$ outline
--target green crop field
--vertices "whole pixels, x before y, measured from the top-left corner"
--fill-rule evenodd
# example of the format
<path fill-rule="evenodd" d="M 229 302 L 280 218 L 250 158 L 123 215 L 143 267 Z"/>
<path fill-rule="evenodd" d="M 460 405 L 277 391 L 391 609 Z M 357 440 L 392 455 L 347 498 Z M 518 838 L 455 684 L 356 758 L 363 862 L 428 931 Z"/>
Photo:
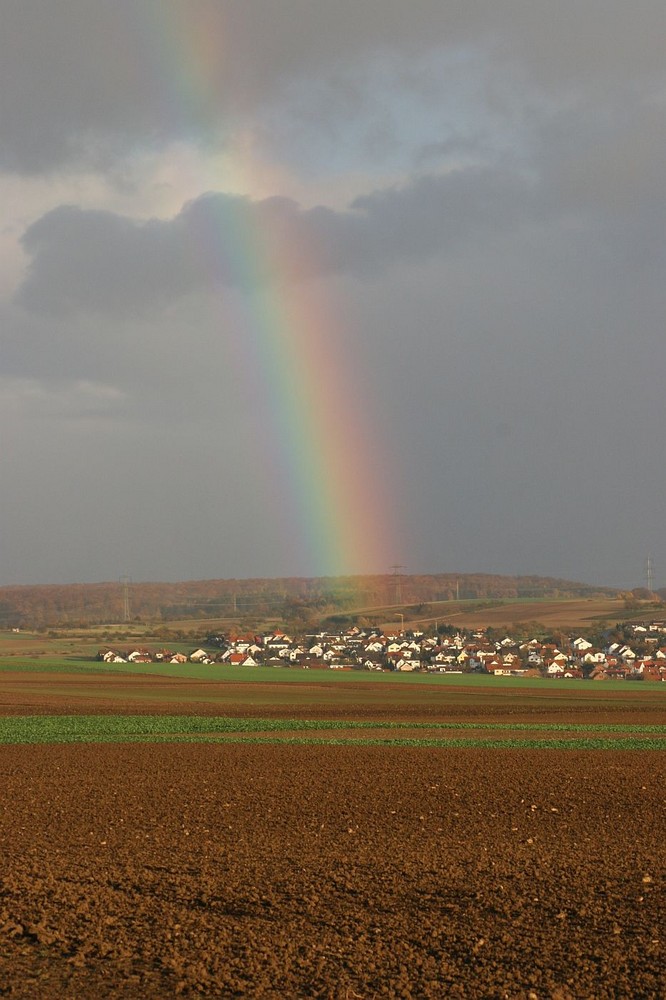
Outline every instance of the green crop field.
<path fill-rule="evenodd" d="M 60 658 L 32 660 L 13 657 L 0 660 L 0 743 L 109 742 L 199 742 L 242 741 L 448 747 L 583 749 L 650 750 L 666 748 L 666 685 L 624 682 L 556 681 L 539 678 L 498 678 L 486 675 L 411 674 L 216 665 L 105 664 Z"/>
<path fill-rule="evenodd" d="M 0 743 L 53 743 L 160 742 L 171 741 L 204 742 L 234 741 L 268 743 L 358 745 L 556 749 L 608 749 L 645 750 L 666 749 L 666 725 L 643 725 L 571 724 L 355 722 L 335 720 L 279 719 L 184 716 L 75 716 L 4 717 L 0 719 Z"/>
<path fill-rule="evenodd" d="M 388 684 L 439 686 L 443 685 L 485 688 L 553 688 L 559 690 L 579 690 L 600 686 L 574 679 L 551 680 L 539 677 L 496 677 L 485 674 L 450 674 L 407 672 L 388 672 L 357 670 L 311 670 L 294 667 L 272 667 L 268 666 L 246 667 L 223 664 L 202 665 L 193 663 L 177 664 L 103 664 L 78 658 L 51 658 L 28 659 L 18 656 L 0 658 L 0 672 L 12 671 L 50 674 L 64 673 L 94 675 L 102 677 L 117 675 L 126 677 L 129 687 L 132 678 L 176 678 L 186 680 L 256 684 L 292 684 L 321 685 L 358 683 L 379 685 Z M 640 685 L 624 681 L 604 681 L 603 687 L 623 690 L 638 686 L 666 692 L 666 685 L 656 682 L 640 682 Z"/>

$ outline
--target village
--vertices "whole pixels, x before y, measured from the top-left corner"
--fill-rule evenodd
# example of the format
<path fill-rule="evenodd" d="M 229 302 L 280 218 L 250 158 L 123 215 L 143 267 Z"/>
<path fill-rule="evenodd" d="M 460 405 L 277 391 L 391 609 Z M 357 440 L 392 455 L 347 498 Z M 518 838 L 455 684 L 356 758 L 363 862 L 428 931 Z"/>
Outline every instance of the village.
<path fill-rule="evenodd" d="M 500 638 L 490 638 L 487 630 L 458 630 L 445 626 L 433 634 L 411 629 L 386 630 L 353 626 L 343 630 L 324 631 L 295 638 L 279 630 L 260 635 L 236 637 L 211 634 L 189 654 L 162 649 L 154 651 L 139 645 L 124 651 L 106 647 L 98 651 L 97 660 L 107 663 L 125 663 L 137 665 L 148 663 L 209 665 L 224 664 L 236 667 L 266 666 L 329 670 L 352 670 L 454 674 L 480 673 L 502 677 L 540 677 L 552 679 L 666 681 L 666 621 L 619 626 L 606 643 L 595 644 L 582 636 L 562 636 L 557 643 L 534 638 L 524 641 L 508 634 Z"/>

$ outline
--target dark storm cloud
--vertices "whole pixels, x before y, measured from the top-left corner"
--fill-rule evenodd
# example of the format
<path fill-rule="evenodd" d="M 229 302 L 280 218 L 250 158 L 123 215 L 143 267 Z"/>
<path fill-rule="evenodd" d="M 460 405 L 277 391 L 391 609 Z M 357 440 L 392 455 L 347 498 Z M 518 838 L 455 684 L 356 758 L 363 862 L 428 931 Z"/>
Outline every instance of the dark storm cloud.
<path fill-rule="evenodd" d="M 275 528 L 275 489 L 288 464 L 273 439 L 275 384 L 257 361 L 263 346 L 247 291 L 272 280 L 309 282 L 313 301 L 330 304 L 324 335 L 341 354 L 360 389 L 364 417 L 380 431 L 373 461 L 390 463 L 396 551 L 386 558 L 413 571 L 537 572 L 625 586 L 640 583 L 644 557 L 651 549 L 661 584 L 664 471 L 666 266 L 664 0 L 360 0 L 242 0 L 4 0 L 0 29 L 0 168 L 24 175 L 1 179 L 13 215 L 0 240 L 7 289 L 21 283 L 11 303 L 0 304 L 3 453 L 3 580 L 108 579 L 129 571 L 136 579 L 288 574 L 303 531 L 297 522 Z M 233 176 L 254 198 L 204 191 L 222 162 L 243 174 L 245 151 L 260 175 Z M 232 157 L 207 157 L 228 139 Z M 129 177 L 125 193 L 111 182 Z"/>
<path fill-rule="evenodd" d="M 32 258 L 32 265 L 18 300 L 36 309 L 61 315 L 81 309 L 105 312 L 126 316 L 186 290 L 193 280 L 193 267 L 189 267 L 184 247 L 174 232 L 178 227 L 154 220 L 141 223 L 103 211 L 83 210 L 74 206 L 63 206 L 48 213 L 29 228 L 23 239 L 24 248 Z"/>
<path fill-rule="evenodd" d="M 600 226 L 615 222 L 646 232 L 656 229 L 663 235 L 666 200 L 663 195 L 663 179 L 666 174 L 666 103 L 633 101 L 618 105 L 611 111 L 593 113 L 588 110 L 564 112 L 536 124 L 532 138 L 535 164 L 543 180 L 544 197 L 558 211 L 569 212 L 595 219 Z"/>
<path fill-rule="evenodd" d="M 105 212 L 63 206 L 48 213 L 28 228 L 21 242 L 32 261 L 16 301 L 32 309 L 58 314 L 89 310 L 124 316 L 145 311 L 206 285 L 240 286 L 270 280 L 299 280 L 334 273 L 377 274 L 396 263 L 448 252 L 473 235 L 518 224 L 531 200 L 528 186 L 513 176 L 470 170 L 441 177 L 423 177 L 403 187 L 374 193 L 355 200 L 349 211 L 339 212 L 323 207 L 302 210 L 292 199 L 270 198 L 260 202 L 222 194 L 207 194 L 189 204 L 172 220 L 139 222 Z"/>

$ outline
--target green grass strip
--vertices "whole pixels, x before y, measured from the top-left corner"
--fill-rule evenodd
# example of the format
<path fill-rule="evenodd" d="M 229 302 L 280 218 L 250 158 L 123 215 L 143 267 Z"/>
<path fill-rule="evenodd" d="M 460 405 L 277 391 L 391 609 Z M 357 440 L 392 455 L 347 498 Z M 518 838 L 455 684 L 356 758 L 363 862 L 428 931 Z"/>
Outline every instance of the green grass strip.
<path fill-rule="evenodd" d="M 379 739 L 370 737 L 366 739 L 346 738 L 288 737 L 254 737 L 234 736 L 216 739 L 207 738 L 196 742 L 270 745 L 283 744 L 295 746 L 366 746 L 432 748 L 524 749 L 573 750 L 640 750 L 645 751 L 666 750 L 666 744 L 657 740 L 631 738 L 607 740 L 590 738 L 569 740 L 547 739 L 516 739 L 452 738 L 426 738 L 422 739 L 394 738 Z M 173 738 L 164 742 L 181 741 Z M 186 742 L 194 742 L 191 738 Z"/>
<path fill-rule="evenodd" d="M 603 746 L 648 749 L 666 748 L 666 740 L 653 737 L 666 737 L 666 725 L 625 725 L 561 723 L 388 722 L 366 721 L 241 718 L 178 715 L 102 716 L 13 716 L 0 718 L 0 744 L 84 742 L 159 742 L 171 740 L 208 742 L 230 737 L 265 741 L 337 743 L 341 745 L 502 746 L 541 746 L 575 748 Z M 477 737 L 436 737 L 410 738 L 397 735 L 401 730 L 456 731 L 497 731 L 526 732 L 525 739 L 504 739 Z M 339 730 L 367 732 L 369 736 L 322 739 L 285 735 L 295 733 L 335 732 Z M 563 740 L 531 737 L 527 733 L 589 733 L 593 736 Z M 372 738 L 373 730 L 396 731 L 396 737 Z M 611 739 L 603 740 L 603 734 L 625 734 Z"/>

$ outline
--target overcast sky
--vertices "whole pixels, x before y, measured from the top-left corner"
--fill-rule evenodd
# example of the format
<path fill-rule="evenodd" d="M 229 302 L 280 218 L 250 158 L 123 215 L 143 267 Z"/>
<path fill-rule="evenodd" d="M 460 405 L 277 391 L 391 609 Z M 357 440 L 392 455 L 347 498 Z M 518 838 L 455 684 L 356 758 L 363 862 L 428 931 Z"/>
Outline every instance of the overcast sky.
<path fill-rule="evenodd" d="M 314 540 L 302 541 L 308 498 L 325 490 L 297 476 L 298 434 L 279 421 L 288 395 L 305 425 L 317 394 L 297 381 L 331 376 L 320 406 L 337 405 L 342 432 L 368 480 L 358 494 L 377 505 L 370 518 L 391 528 L 372 565 L 350 560 L 349 571 L 476 572 L 540 574 L 624 587 L 644 584 L 646 556 L 653 557 L 656 586 L 666 586 L 666 253 L 666 6 L 657 0 L 235 0 L 3 0 L 0 39 L 0 269 L 1 367 L 0 584 L 302 575 L 326 573 Z M 343 359 L 326 372 L 304 365 L 290 377 L 251 360 L 283 348 L 257 320 L 267 290 L 277 303 L 318 302 L 324 325 L 310 319 L 314 355 Z M 319 469 L 345 480 L 323 454 Z M 352 395 L 362 428 L 348 417 Z"/>

